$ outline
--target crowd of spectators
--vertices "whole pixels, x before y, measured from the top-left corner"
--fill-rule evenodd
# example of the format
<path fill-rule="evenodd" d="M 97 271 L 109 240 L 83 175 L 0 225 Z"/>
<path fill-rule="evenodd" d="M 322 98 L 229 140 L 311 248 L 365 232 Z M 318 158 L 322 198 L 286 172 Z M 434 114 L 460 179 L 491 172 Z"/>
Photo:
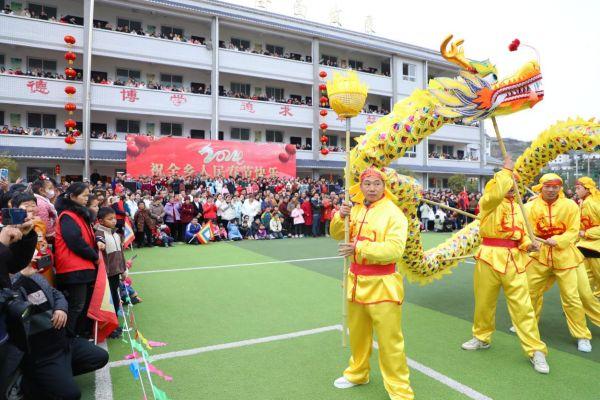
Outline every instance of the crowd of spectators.
<path fill-rule="evenodd" d="M 56 79 L 78 81 L 82 81 L 82 76 L 79 71 L 74 78 L 67 77 L 63 74 L 52 71 L 45 71 L 45 72 L 40 69 L 35 69 L 31 70 L 29 69 L 23 70 L 19 68 L 7 68 L 3 66 L 0 66 L 0 74 L 14 75 L 19 76 L 24 76 L 36 78 L 49 79 Z"/>
<path fill-rule="evenodd" d="M 256 101 L 260 101 L 271 102 L 294 105 L 299 105 L 312 106 L 312 101 L 310 97 L 302 98 L 298 96 L 291 96 L 286 99 L 284 98 L 269 97 L 265 95 L 252 95 L 252 96 L 242 92 L 235 92 L 230 90 L 228 91 L 222 91 L 219 96 L 227 97 L 245 99 Z"/>
<path fill-rule="evenodd" d="M 421 227 L 422 231 L 449 232 L 462 228 L 466 223 L 471 222 L 471 219 L 459 213 L 452 211 L 433 205 L 422 203 L 417 211 L 418 217 L 421 221 Z M 428 190 L 423 192 L 423 198 L 476 215 L 479 213 L 478 206 L 479 199 L 481 198 L 481 193 L 477 192 L 468 193 L 466 190 L 456 193 L 449 189 L 440 189 L 438 190 Z"/>
<path fill-rule="evenodd" d="M 32 127 L 9 127 L 8 125 L 4 125 L 0 130 L 0 134 L 18 135 L 52 137 L 66 137 L 68 132 L 55 129 Z M 90 137 L 93 139 L 118 140 L 118 136 L 116 133 L 103 131 L 97 133 L 94 129 L 91 133 Z"/>
<path fill-rule="evenodd" d="M 429 158 L 442 159 L 454 160 L 475 161 L 479 161 L 479 157 L 473 155 L 465 154 L 462 156 L 455 155 L 447 153 L 437 152 L 429 152 L 428 156 Z"/>
<path fill-rule="evenodd" d="M 164 84 L 158 83 L 152 80 L 147 82 L 130 78 L 126 80 L 122 79 L 117 79 L 113 80 L 109 78 L 98 75 L 93 75 L 91 78 L 91 82 L 96 84 L 120 86 L 157 90 L 186 93 L 201 94 L 211 95 L 211 91 L 210 86 L 202 85 L 195 85 L 188 87 L 181 85 Z"/>

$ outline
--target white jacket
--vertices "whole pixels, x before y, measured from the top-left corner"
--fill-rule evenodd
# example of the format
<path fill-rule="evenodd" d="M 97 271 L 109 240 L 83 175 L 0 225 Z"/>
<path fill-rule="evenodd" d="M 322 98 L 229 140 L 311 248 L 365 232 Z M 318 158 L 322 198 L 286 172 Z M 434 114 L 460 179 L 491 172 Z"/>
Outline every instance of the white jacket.
<path fill-rule="evenodd" d="M 255 200 L 254 200 L 250 204 L 250 199 L 246 199 L 243 204 L 241 210 L 241 211 L 243 215 L 247 215 L 249 216 L 251 221 L 253 221 L 256 215 L 260 213 L 261 209 L 261 205 L 259 201 Z"/>
<path fill-rule="evenodd" d="M 270 221 L 270 228 L 271 232 L 281 232 L 282 230 L 282 226 L 280 221 L 273 218 Z"/>
<path fill-rule="evenodd" d="M 220 213 L 223 220 L 227 220 L 228 221 L 232 220 L 236 218 L 234 206 L 230 203 L 224 201 L 220 203 L 219 209 Z"/>

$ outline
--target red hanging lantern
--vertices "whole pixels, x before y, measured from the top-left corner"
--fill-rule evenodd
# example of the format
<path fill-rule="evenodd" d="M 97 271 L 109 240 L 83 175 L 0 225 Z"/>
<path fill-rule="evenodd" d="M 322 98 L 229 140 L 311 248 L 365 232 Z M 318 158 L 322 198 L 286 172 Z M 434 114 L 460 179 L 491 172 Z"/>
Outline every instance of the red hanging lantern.
<path fill-rule="evenodd" d="M 73 78 L 77 75 L 76 71 L 72 68 L 71 67 L 67 67 L 66 69 L 65 67 L 65 75 L 68 77 Z"/>
<path fill-rule="evenodd" d="M 329 153 L 329 150 L 328 149 L 324 147 L 324 149 L 323 147 L 320 151 L 320 153 L 325 156 Z"/>
<path fill-rule="evenodd" d="M 64 37 L 64 41 L 68 44 L 72 45 L 76 43 L 76 38 L 71 35 L 65 35 Z"/>
<path fill-rule="evenodd" d="M 320 129 L 322 130 L 326 130 L 328 128 L 328 124 L 323 122 L 323 123 L 320 124 Z"/>
<path fill-rule="evenodd" d="M 296 146 L 292 144 L 286 144 L 285 146 L 285 150 L 287 154 L 292 155 L 296 153 Z"/>
<path fill-rule="evenodd" d="M 322 96 L 321 98 L 320 96 L 320 102 L 322 103 L 326 103 L 328 102 L 328 98 L 326 96 Z"/>
<path fill-rule="evenodd" d="M 76 122 L 72 119 L 68 119 L 64 121 L 64 126 L 67 128 L 71 129 L 76 127 Z"/>
<path fill-rule="evenodd" d="M 79 130 L 75 129 L 71 131 L 71 132 L 74 137 L 78 137 L 81 136 L 81 132 Z"/>
<path fill-rule="evenodd" d="M 73 86 L 66 86 L 64 90 L 67 95 L 71 96 L 76 93 L 76 88 Z"/>
<path fill-rule="evenodd" d="M 71 113 L 77 109 L 76 104 L 72 103 L 68 102 L 70 103 L 66 103 L 64 107 L 67 112 Z"/>
<path fill-rule="evenodd" d="M 320 110 L 320 115 L 324 117 L 328 115 L 328 111 L 326 110 Z"/>
<path fill-rule="evenodd" d="M 322 135 L 320 139 L 320 142 L 324 144 L 328 142 L 328 137 L 326 135 Z"/>
<path fill-rule="evenodd" d="M 319 86 L 319 90 L 322 91 L 326 91 L 327 89 L 327 88 L 326 84 L 320 84 Z"/>
<path fill-rule="evenodd" d="M 281 163 L 286 163 L 290 158 L 289 154 L 283 152 L 278 155 L 279 161 L 283 162 Z"/>
<path fill-rule="evenodd" d="M 320 77 L 323 78 L 327 77 L 327 72 L 323 71 L 320 71 L 319 74 Z"/>
<path fill-rule="evenodd" d="M 69 50 L 66 54 L 65 52 L 65 57 L 64 55 L 65 60 L 69 61 L 73 61 L 77 59 L 76 54 L 70 51 Z"/>
<path fill-rule="evenodd" d="M 76 139 L 71 135 L 68 135 L 64 140 L 66 144 L 71 145 L 76 143 Z"/>

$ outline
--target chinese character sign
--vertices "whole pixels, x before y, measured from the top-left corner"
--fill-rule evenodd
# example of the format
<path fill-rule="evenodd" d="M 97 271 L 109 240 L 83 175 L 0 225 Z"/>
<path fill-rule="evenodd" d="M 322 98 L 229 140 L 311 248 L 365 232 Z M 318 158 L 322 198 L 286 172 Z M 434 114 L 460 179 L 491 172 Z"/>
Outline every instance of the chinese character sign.
<path fill-rule="evenodd" d="M 296 157 L 293 145 L 286 145 L 271 143 L 251 143 L 228 141 L 162 137 L 149 140 L 145 136 L 128 135 L 127 142 L 132 144 L 127 149 L 127 173 L 135 177 L 144 176 L 167 176 L 175 174 L 182 176 L 195 176 L 201 174 L 212 176 L 240 176 L 253 178 L 263 176 L 296 177 Z"/>
<path fill-rule="evenodd" d="M 46 81 L 40 79 L 38 80 L 27 81 L 27 86 L 29 89 L 31 94 L 32 93 L 40 93 L 45 95 L 49 93 L 49 90 L 48 90 Z"/>

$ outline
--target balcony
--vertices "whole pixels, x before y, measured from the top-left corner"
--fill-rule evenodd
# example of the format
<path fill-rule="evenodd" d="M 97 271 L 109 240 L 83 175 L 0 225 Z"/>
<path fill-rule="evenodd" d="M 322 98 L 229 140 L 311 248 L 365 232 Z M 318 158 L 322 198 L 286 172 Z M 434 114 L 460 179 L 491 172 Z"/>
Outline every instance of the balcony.
<path fill-rule="evenodd" d="M 212 65 L 212 61 L 211 52 L 207 50 L 205 46 L 201 45 L 150 37 L 140 36 L 135 34 L 119 32 L 101 29 L 93 29 L 93 54 L 115 58 L 120 58 L 185 67 L 194 68 L 211 69 Z"/>
<path fill-rule="evenodd" d="M 91 84 L 91 106 L 93 110 L 112 112 L 116 111 L 128 113 L 172 116 L 207 119 L 211 119 L 211 97 L 207 95 L 164 91 L 122 86 L 111 86 L 99 84 Z"/>
<path fill-rule="evenodd" d="M 312 128 L 313 124 L 313 108 L 308 106 L 300 106 L 281 103 L 276 103 L 235 98 L 219 97 L 219 116 L 220 120 L 236 121 L 247 123 L 257 123 L 299 127 Z"/>
<path fill-rule="evenodd" d="M 428 158 L 428 166 L 435 167 L 441 167 L 464 168 L 478 168 L 480 165 L 480 161 L 473 161 L 450 159 L 446 159 Z"/>
<path fill-rule="evenodd" d="M 224 72 L 236 74 L 244 76 L 253 76 L 285 81 L 313 84 L 312 65 L 311 63 L 245 52 L 220 48 L 219 51 L 219 66 L 220 72 Z"/>
<path fill-rule="evenodd" d="M 366 132 L 366 126 L 371 124 L 375 122 L 380 118 L 384 116 L 379 114 L 370 114 L 362 113 L 355 117 L 351 119 L 351 132 Z M 338 130 L 345 131 L 346 128 L 345 121 L 338 118 L 337 114 L 331 109 L 327 109 L 328 114 L 324 119 L 328 126 L 328 129 L 333 130 Z"/>
<path fill-rule="evenodd" d="M 374 94 L 388 96 L 392 97 L 392 78 L 387 76 L 367 73 L 361 72 L 357 72 L 359 79 L 364 83 L 368 85 L 369 91 L 370 94 Z M 333 76 L 334 71 L 338 73 L 348 71 L 345 69 L 332 67 L 321 65 L 319 65 L 319 70 L 325 71 L 328 75 L 327 79 Z"/>
<path fill-rule="evenodd" d="M 0 77 L 0 103 L 17 104 L 38 106 L 57 107 L 63 108 L 67 101 L 74 102 L 81 108 L 82 90 L 82 84 L 79 82 L 51 79 L 43 79 L 35 77 L 2 74 Z M 73 98 L 69 99 L 63 89 L 68 85 L 76 87 L 77 91 Z"/>
<path fill-rule="evenodd" d="M 301 160 L 311 160 L 313 159 L 312 150 L 297 150 L 296 155 L 296 159 Z"/>
<path fill-rule="evenodd" d="M 73 47 L 74 51 L 78 52 L 82 52 L 83 38 L 83 29 L 81 26 L 41 20 L 12 15 L 0 14 L 0 42 L 15 45 L 49 49 L 63 51 L 67 49 L 64 39 L 64 35 L 70 35 L 76 38 L 76 43 Z"/>
<path fill-rule="evenodd" d="M 0 135 L 0 147 L 18 147 L 27 148 L 56 149 L 84 151 L 84 140 L 80 137 L 74 145 L 67 145 L 64 141 L 65 137 L 43 136 L 9 135 Z M 93 151 L 99 150 L 104 151 L 120 151 L 125 152 L 127 143 L 123 140 L 112 140 L 90 139 L 90 149 Z"/>
<path fill-rule="evenodd" d="M 435 136 L 431 138 L 437 141 L 445 141 L 465 143 L 480 143 L 480 134 L 479 127 L 473 126 L 450 124 L 445 124 L 442 128 L 435 132 Z"/>

